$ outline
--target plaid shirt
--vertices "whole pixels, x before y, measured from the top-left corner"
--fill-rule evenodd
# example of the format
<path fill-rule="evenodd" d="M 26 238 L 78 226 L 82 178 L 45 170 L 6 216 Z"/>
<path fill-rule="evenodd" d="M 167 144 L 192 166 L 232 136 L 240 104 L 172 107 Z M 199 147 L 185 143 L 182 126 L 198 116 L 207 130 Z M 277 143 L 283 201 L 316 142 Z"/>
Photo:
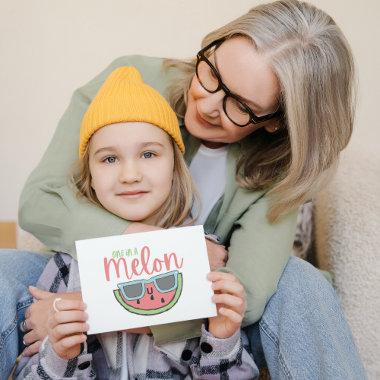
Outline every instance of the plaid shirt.
<path fill-rule="evenodd" d="M 242 331 L 236 332 L 232 337 L 225 339 L 214 338 L 203 326 L 201 338 L 192 339 L 182 342 L 155 346 L 153 338 L 145 334 L 141 335 L 120 332 L 95 335 L 88 336 L 87 342 L 83 345 L 79 356 L 70 360 L 64 360 L 56 354 L 47 337 L 43 342 L 39 352 L 31 358 L 23 357 L 17 367 L 15 374 L 16 379 L 112 379 L 228 379 L 254 379 L 258 377 L 258 370 L 249 352 L 249 347 L 247 338 Z M 79 291 L 80 287 L 77 262 L 68 254 L 57 253 L 48 263 L 37 284 L 39 288 L 53 292 Z"/>

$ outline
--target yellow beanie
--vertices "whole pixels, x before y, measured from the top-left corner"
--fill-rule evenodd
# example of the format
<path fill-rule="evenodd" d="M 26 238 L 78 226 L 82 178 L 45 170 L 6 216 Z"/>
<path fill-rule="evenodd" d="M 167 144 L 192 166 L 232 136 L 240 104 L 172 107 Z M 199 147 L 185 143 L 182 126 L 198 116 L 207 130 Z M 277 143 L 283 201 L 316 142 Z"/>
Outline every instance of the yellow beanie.
<path fill-rule="evenodd" d="M 185 149 L 180 130 L 176 114 L 162 95 L 157 91 L 143 82 L 140 74 L 136 68 L 132 67 L 121 67 L 116 69 L 110 74 L 101 87 L 91 103 L 83 118 L 80 131 L 79 155 L 82 159 L 88 143 L 92 135 L 99 129 L 107 125 L 124 122 L 146 122 L 154 125 L 162 129 L 170 135 L 183 153 Z"/>

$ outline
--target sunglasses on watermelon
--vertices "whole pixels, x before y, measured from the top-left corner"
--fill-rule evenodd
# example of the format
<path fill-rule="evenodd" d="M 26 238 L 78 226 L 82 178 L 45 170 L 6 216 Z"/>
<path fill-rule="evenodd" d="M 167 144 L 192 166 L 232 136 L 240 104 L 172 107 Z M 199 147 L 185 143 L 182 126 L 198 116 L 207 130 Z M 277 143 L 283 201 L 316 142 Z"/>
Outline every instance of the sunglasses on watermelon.
<path fill-rule="evenodd" d="M 117 284 L 118 287 L 125 299 L 130 301 L 139 299 L 143 297 L 145 293 L 146 289 L 146 284 L 153 283 L 156 288 L 159 292 L 164 293 L 171 291 L 177 288 L 178 271 L 177 270 L 157 275 L 148 279 L 144 279 L 131 281 Z"/>

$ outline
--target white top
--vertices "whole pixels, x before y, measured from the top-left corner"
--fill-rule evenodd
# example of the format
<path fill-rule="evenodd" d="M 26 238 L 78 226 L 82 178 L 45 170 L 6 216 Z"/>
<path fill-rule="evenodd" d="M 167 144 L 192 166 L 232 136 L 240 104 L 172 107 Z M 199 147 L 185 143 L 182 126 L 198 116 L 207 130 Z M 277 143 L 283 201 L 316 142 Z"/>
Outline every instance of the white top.
<path fill-rule="evenodd" d="M 227 161 L 228 145 L 226 145 L 220 148 L 212 149 L 201 144 L 190 165 L 190 171 L 194 182 L 200 197 L 200 202 L 195 202 L 192 208 L 192 215 L 194 216 L 198 215 L 198 217 L 195 221 L 195 224 L 204 224 L 208 216 L 215 204 L 224 193 L 226 181 L 226 165 Z"/>

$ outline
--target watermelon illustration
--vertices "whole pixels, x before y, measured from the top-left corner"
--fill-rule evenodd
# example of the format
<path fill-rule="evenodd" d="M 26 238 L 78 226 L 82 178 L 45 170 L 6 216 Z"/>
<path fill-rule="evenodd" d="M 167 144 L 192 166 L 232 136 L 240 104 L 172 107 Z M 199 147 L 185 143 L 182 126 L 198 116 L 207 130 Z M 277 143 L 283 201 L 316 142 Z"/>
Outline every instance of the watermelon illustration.
<path fill-rule="evenodd" d="M 113 291 L 116 299 L 123 308 L 132 313 L 142 315 L 156 315 L 170 310 L 177 302 L 182 293 L 183 281 L 182 273 L 175 270 L 157 275 L 147 279 L 136 280 L 117 284 L 118 288 Z"/>

